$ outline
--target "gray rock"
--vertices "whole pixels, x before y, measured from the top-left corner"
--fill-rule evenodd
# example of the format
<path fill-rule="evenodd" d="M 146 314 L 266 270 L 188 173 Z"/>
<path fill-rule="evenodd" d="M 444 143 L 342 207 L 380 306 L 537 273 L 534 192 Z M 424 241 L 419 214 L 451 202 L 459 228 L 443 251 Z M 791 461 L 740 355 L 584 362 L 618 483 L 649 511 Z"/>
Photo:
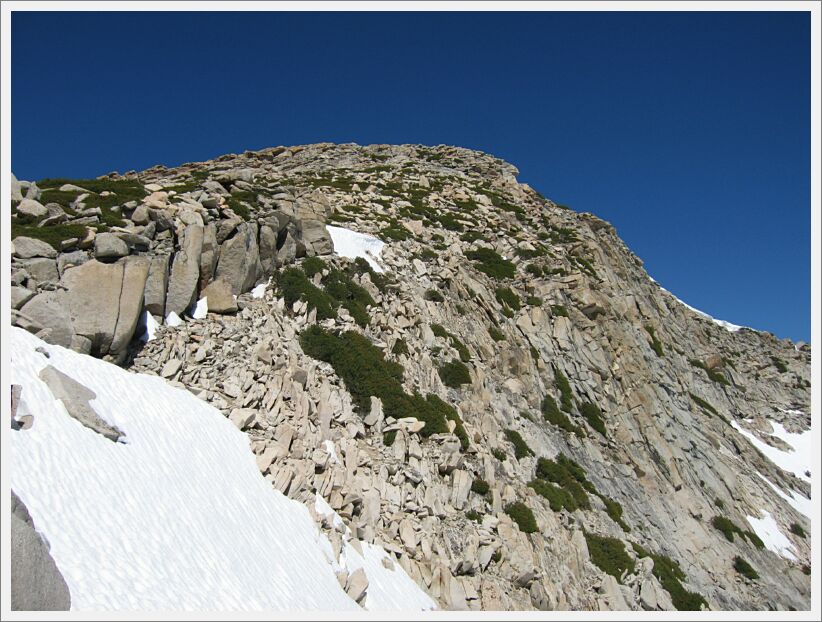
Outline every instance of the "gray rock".
<path fill-rule="evenodd" d="M 50 554 L 48 543 L 38 534 L 26 507 L 12 490 L 11 495 L 10 539 L 10 581 L 11 611 L 69 611 L 71 603 L 70 592 L 64 579 Z"/>
<path fill-rule="evenodd" d="M 57 262 L 53 259 L 41 257 L 30 259 L 23 262 L 24 268 L 37 283 L 55 282 L 59 281 Z"/>
<path fill-rule="evenodd" d="M 15 175 L 11 172 L 11 183 L 10 187 L 11 193 L 11 201 L 22 201 L 23 197 L 21 190 L 21 186 Z"/>
<path fill-rule="evenodd" d="M 25 305 L 36 294 L 32 291 L 20 286 L 10 286 L 10 298 L 12 309 L 19 309 Z"/>
<path fill-rule="evenodd" d="M 42 329 L 46 330 L 38 336 L 48 343 L 70 348 L 75 334 L 68 308 L 68 295 L 62 291 L 49 291 L 36 295 L 23 305 L 20 312 L 30 320 L 37 328 L 31 332 L 37 332 Z"/>
<path fill-rule="evenodd" d="M 173 312 L 181 316 L 196 300 L 200 261 L 204 232 L 203 226 L 197 225 L 189 225 L 182 234 L 180 244 L 180 250 L 174 255 L 166 298 L 165 315 Z"/>
<path fill-rule="evenodd" d="M 51 365 L 47 365 L 40 372 L 38 376 L 48 387 L 55 399 L 60 400 L 70 416 L 86 427 L 112 441 L 116 441 L 125 435 L 122 431 L 106 422 L 97 414 L 89 403 L 90 400 L 96 399 L 96 393 L 87 387 Z"/>
<path fill-rule="evenodd" d="M 143 309 L 144 291 L 149 269 L 150 260 L 146 257 L 128 257 L 124 260 L 123 277 L 120 295 L 118 316 L 110 348 L 110 353 L 117 353 L 124 350 L 133 337 Z"/>
<path fill-rule="evenodd" d="M 106 264 L 92 260 L 80 266 L 68 269 L 61 280 L 68 290 L 68 307 L 74 331 L 79 335 L 91 340 L 91 352 L 96 355 L 108 354 L 115 332 L 120 306 L 120 296 L 123 280 L 124 262 Z"/>
<path fill-rule="evenodd" d="M 25 198 L 20 203 L 17 208 L 18 213 L 27 217 L 39 219 L 44 218 L 48 215 L 48 211 L 46 207 L 37 201 L 31 198 Z"/>
<path fill-rule="evenodd" d="M 282 245 L 277 252 L 277 265 L 282 266 L 290 264 L 294 262 L 297 254 L 297 244 L 295 239 L 289 230 L 286 235 L 286 236 Z"/>
<path fill-rule="evenodd" d="M 272 273 L 276 267 L 278 233 L 273 228 L 266 224 L 260 226 L 259 241 L 259 250 L 262 275 L 267 275 Z"/>
<path fill-rule="evenodd" d="M 230 284 L 232 293 L 238 295 L 250 290 L 255 284 L 261 272 L 259 253 L 257 242 L 257 229 L 256 224 L 248 223 L 242 223 L 237 229 L 234 236 L 225 241 L 221 248 L 215 276 L 224 280 Z"/>
<path fill-rule="evenodd" d="M 142 205 L 138 205 L 132 213 L 130 218 L 132 222 L 136 225 L 148 225 L 150 218 L 149 213 L 149 209 L 146 205 L 140 204 Z"/>
<path fill-rule="evenodd" d="M 165 318 L 165 301 L 168 284 L 170 255 L 166 254 L 151 256 L 149 271 L 144 292 L 144 306 L 147 311 L 153 315 Z"/>
<path fill-rule="evenodd" d="M 41 240 L 23 236 L 19 236 L 13 239 L 14 253 L 15 256 L 21 258 L 31 258 L 40 257 L 53 259 L 57 257 L 57 251 L 49 244 Z"/>
<path fill-rule="evenodd" d="M 368 579 L 363 568 L 359 568 L 349 575 L 348 578 L 345 589 L 347 594 L 356 602 L 360 603 L 365 597 L 369 583 Z"/>
<path fill-rule="evenodd" d="M 114 260 L 129 255 L 129 250 L 128 245 L 116 235 L 108 232 L 97 234 L 94 244 L 94 254 L 96 259 L 101 260 L 105 259 Z"/>
<path fill-rule="evenodd" d="M 232 292 L 230 284 L 221 278 L 212 282 L 201 292 L 201 296 L 206 297 L 208 302 L 208 308 L 209 312 L 220 313 L 235 313 L 238 309 L 236 301 Z"/>
<path fill-rule="evenodd" d="M 202 250 L 200 260 L 200 274 L 198 284 L 198 289 L 202 290 L 212 281 L 217 263 L 218 259 L 219 247 L 216 236 L 216 225 L 210 222 L 204 229 Z"/>
<path fill-rule="evenodd" d="M 59 275 L 62 276 L 66 270 L 72 267 L 79 266 L 87 262 L 90 259 L 87 252 L 80 250 L 76 250 L 68 253 L 62 253 L 58 256 L 57 265 Z"/>
<path fill-rule="evenodd" d="M 308 256 L 317 255 L 325 255 L 333 253 L 333 244 L 324 222 L 317 220 L 303 220 L 301 223 L 301 238 L 306 247 L 306 253 Z"/>

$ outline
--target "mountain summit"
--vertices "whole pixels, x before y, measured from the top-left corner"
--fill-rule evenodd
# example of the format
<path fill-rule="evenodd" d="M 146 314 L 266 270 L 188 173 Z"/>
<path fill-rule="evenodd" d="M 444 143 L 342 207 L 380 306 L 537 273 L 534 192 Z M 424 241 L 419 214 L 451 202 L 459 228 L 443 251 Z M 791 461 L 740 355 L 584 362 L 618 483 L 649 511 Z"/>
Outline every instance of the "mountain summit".
<path fill-rule="evenodd" d="M 707 317 L 663 290 L 605 220 L 556 204 L 517 179 L 517 168 L 488 154 L 449 146 L 318 144 L 227 154 L 214 160 L 82 180 L 12 181 L 12 379 L 17 391 L 12 426 L 11 487 L 47 541 L 76 608 L 168 608 L 161 583 L 188 593 L 178 604 L 194 609 L 395 608 L 478 610 L 801 610 L 810 608 L 810 347 Z M 127 555 L 113 550 L 117 528 L 83 540 L 85 518 L 115 516 L 122 510 Z M 131 533 L 147 524 L 180 536 L 162 555 Z M 195 588 L 220 573 L 223 554 L 237 567 L 235 592 Z M 296 580 L 276 582 L 278 550 L 285 570 L 304 549 Z M 156 490 L 135 474 L 130 468 L 157 473 Z M 129 495 L 96 494 L 118 483 Z M 298 597 L 316 576 L 316 595 Z M 58 504 L 48 494 L 59 485 L 65 493 Z M 320 530 L 315 551 L 307 521 Z M 98 599 L 101 587 L 123 599 Z M 55 468 L 38 468 L 52 451 Z M 117 383 L 129 387 L 118 407 Z M 84 512 L 66 511 L 74 500 Z"/>

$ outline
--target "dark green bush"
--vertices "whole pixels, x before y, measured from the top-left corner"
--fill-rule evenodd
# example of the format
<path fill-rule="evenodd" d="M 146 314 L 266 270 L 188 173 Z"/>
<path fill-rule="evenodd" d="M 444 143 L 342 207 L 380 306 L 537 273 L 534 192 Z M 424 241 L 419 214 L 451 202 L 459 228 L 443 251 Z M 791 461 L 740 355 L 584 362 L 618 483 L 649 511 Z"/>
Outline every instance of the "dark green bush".
<path fill-rule="evenodd" d="M 535 455 L 528 445 L 517 431 L 510 429 L 506 429 L 505 434 L 508 440 L 514 445 L 515 455 L 516 459 L 522 459 L 526 457 Z"/>
<path fill-rule="evenodd" d="M 514 264 L 507 260 L 491 249 L 485 248 L 481 248 L 476 250 L 465 252 L 467 258 L 475 262 L 478 270 L 493 278 L 513 278 L 515 274 L 515 268 Z"/>
<path fill-rule="evenodd" d="M 587 402 L 580 405 L 580 411 L 586 420 L 593 429 L 600 433 L 603 437 L 607 437 L 607 431 L 599 407 L 592 403 Z"/>
<path fill-rule="evenodd" d="M 572 392 L 568 380 L 559 369 L 555 369 L 555 382 L 560 392 L 560 405 L 562 410 L 566 412 L 571 412 L 572 408 Z"/>
<path fill-rule="evenodd" d="M 774 366 L 779 372 L 781 374 L 787 372 L 788 368 L 784 361 L 776 357 L 771 357 Z"/>
<path fill-rule="evenodd" d="M 575 511 L 578 507 L 575 499 L 567 490 L 542 479 L 537 478 L 531 481 L 528 485 L 536 492 L 547 500 L 552 511 L 558 512 L 562 509 L 566 509 L 571 512 Z"/>
<path fill-rule="evenodd" d="M 409 351 L 407 343 L 404 339 L 400 338 L 395 341 L 395 342 L 392 348 L 392 354 L 399 356 L 400 355 L 408 355 Z"/>
<path fill-rule="evenodd" d="M 521 502 L 514 502 L 505 506 L 505 511 L 517 524 L 523 533 L 536 533 L 538 529 L 534 515 L 530 508 Z"/>
<path fill-rule="evenodd" d="M 560 454 L 556 462 L 546 458 L 539 458 L 537 462 L 536 474 L 538 478 L 556 484 L 570 495 L 574 501 L 574 508 L 567 508 L 573 511 L 578 508 L 586 510 L 591 508 L 586 490 L 594 492 L 594 487 L 584 476 L 579 465 Z"/>
<path fill-rule="evenodd" d="M 438 367 L 438 373 L 443 383 L 447 386 L 453 388 L 458 388 L 464 384 L 468 384 L 471 382 L 469 370 L 461 361 L 453 360 Z"/>
<path fill-rule="evenodd" d="M 733 542 L 734 540 L 734 533 L 744 537 L 741 529 L 729 519 L 719 515 L 714 517 L 711 522 L 712 526 L 723 533 L 723 534 L 728 541 Z"/>
<path fill-rule="evenodd" d="M 489 484 L 484 479 L 476 478 L 472 483 L 471 490 L 476 493 L 480 495 L 485 495 L 489 492 L 490 488 Z"/>
<path fill-rule="evenodd" d="M 543 400 L 541 409 L 544 419 L 550 423 L 559 427 L 567 432 L 576 434 L 578 436 L 583 436 L 584 432 L 578 426 L 574 425 L 566 415 L 562 413 L 553 397 L 546 395 Z"/>
<path fill-rule="evenodd" d="M 397 430 L 392 430 L 383 434 L 383 441 L 384 445 L 389 446 L 393 445 L 396 438 Z"/>
<path fill-rule="evenodd" d="M 564 305 L 551 305 L 551 309 L 554 316 L 569 317 L 568 311 Z"/>
<path fill-rule="evenodd" d="M 622 541 L 610 537 L 597 535 L 585 532 L 585 536 L 591 560 L 599 568 L 614 577 L 621 583 L 624 574 L 634 572 L 635 562 L 626 552 Z"/>
<path fill-rule="evenodd" d="M 322 271 L 326 269 L 326 263 L 320 258 L 316 256 L 308 257 L 302 262 L 301 267 L 308 278 L 312 278 L 315 274 L 324 272 Z"/>
<path fill-rule="evenodd" d="M 465 363 L 471 360 L 470 352 L 460 339 L 449 332 L 442 326 L 438 324 L 432 324 L 431 329 L 435 336 L 449 340 L 451 344 L 458 352 L 461 361 Z"/>
<path fill-rule="evenodd" d="M 790 532 L 802 538 L 806 538 L 806 533 L 803 527 L 795 522 L 790 525 Z"/>
<path fill-rule="evenodd" d="M 739 573 L 751 580 L 755 580 L 759 578 L 758 574 L 752 566 L 745 560 L 739 556 L 734 557 L 734 569 Z"/>
<path fill-rule="evenodd" d="M 425 293 L 424 298 L 429 301 L 438 302 L 444 302 L 444 298 L 441 293 L 436 290 L 432 289 L 428 289 Z"/>
<path fill-rule="evenodd" d="M 488 330 L 489 334 L 493 340 L 497 342 L 502 341 L 506 339 L 505 335 L 499 330 L 495 327 L 491 326 Z"/>
<path fill-rule="evenodd" d="M 280 292 L 284 298 L 286 305 L 290 307 L 298 300 L 302 299 L 306 301 L 309 309 L 316 308 L 318 319 L 326 319 L 336 317 L 334 301 L 332 297 L 309 281 L 302 269 L 295 267 L 291 267 L 278 274 L 277 283 Z"/>
<path fill-rule="evenodd" d="M 59 251 L 61 242 L 73 238 L 84 238 L 86 231 L 86 227 L 82 225 L 75 225 L 61 224 L 44 227 L 20 223 L 16 218 L 11 218 L 11 239 L 21 236 L 37 239 L 47 243 L 55 249 Z"/>
<path fill-rule="evenodd" d="M 326 293 L 332 297 L 337 303 L 347 309 L 358 325 L 365 326 L 369 323 L 370 319 L 367 308 L 376 304 L 369 292 L 356 283 L 345 273 L 334 268 L 323 280 L 323 284 Z"/>
<path fill-rule="evenodd" d="M 719 414 L 717 410 L 707 401 L 697 396 L 692 393 L 689 393 L 690 396 L 697 405 L 704 409 L 711 414 L 718 416 Z"/>
<path fill-rule="evenodd" d="M 706 372 L 709 378 L 713 381 L 720 384 L 726 385 L 730 384 L 726 377 L 720 372 L 714 369 L 709 369 L 705 364 L 698 360 L 694 359 L 690 359 L 689 361 L 692 366 L 699 368 Z"/>
<path fill-rule="evenodd" d="M 699 611 L 707 602 L 700 594 L 686 590 L 681 582 L 687 579 L 677 562 L 666 556 L 659 554 L 651 554 L 654 563 L 653 574 L 656 576 L 663 588 L 669 592 L 674 606 L 679 611 Z"/>
<path fill-rule="evenodd" d="M 526 272 L 535 277 L 541 277 L 543 274 L 542 268 L 538 264 L 532 263 L 526 266 Z"/>
<path fill-rule="evenodd" d="M 624 521 L 622 517 L 623 513 L 623 509 L 620 503 L 604 495 L 599 495 L 601 499 L 604 503 L 606 508 L 606 512 L 613 521 L 619 525 L 626 532 L 630 532 L 631 530 L 629 526 Z"/>
<path fill-rule="evenodd" d="M 513 311 L 518 311 L 521 307 L 521 303 L 519 298 L 516 293 L 509 288 L 505 287 L 506 288 L 497 288 L 495 291 L 496 298 L 503 306 L 508 308 Z"/>
<path fill-rule="evenodd" d="M 526 299 L 526 304 L 532 306 L 541 306 L 543 303 L 543 299 L 537 296 L 528 296 Z"/>
<path fill-rule="evenodd" d="M 465 515 L 468 519 L 478 523 L 482 522 L 482 515 L 475 510 L 468 510 Z"/>
<path fill-rule="evenodd" d="M 492 448 L 491 452 L 494 457 L 501 462 L 505 461 L 507 457 L 506 455 L 501 449 L 497 448 Z"/>

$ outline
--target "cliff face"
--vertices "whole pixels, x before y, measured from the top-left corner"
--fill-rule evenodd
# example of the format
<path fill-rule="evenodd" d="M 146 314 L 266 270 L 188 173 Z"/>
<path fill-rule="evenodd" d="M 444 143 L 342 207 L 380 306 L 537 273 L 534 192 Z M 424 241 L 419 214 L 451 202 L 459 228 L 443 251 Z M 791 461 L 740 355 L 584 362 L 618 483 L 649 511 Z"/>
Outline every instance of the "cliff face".
<path fill-rule="evenodd" d="M 442 607 L 461 609 L 807 609 L 810 605 L 810 455 L 801 453 L 810 435 L 810 349 L 746 328 L 731 330 L 693 311 L 654 282 L 607 222 L 556 205 L 516 179 L 516 168 L 486 154 L 452 147 L 320 144 L 226 155 L 212 161 L 83 181 L 53 180 L 13 187 L 14 211 L 13 321 L 49 341 L 115 360 L 131 370 L 162 375 L 212 404 L 248 433 L 262 474 L 282 493 L 312 506 L 318 492 L 352 529 L 344 534 L 324 521 L 338 552 L 345 537 L 380 543 Z M 376 239 L 357 239 L 333 227 L 354 230 L 386 242 L 379 255 L 355 261 L 340 256 L 381 250 Z M 161 324 L 147 343 L 131 338 L 146 321 L 145 309 Z M 205 296 L 210 314 L 194 313 L 194 303 Z M 175 316 L 199 316 L 177 324 Z"/>

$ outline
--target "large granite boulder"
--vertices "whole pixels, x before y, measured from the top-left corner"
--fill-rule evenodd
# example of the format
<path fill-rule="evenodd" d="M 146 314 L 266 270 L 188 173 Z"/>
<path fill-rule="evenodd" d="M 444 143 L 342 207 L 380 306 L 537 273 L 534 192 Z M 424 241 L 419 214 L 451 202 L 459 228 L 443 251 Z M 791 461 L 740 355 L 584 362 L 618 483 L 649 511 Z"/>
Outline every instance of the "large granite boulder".
<path fill-rule="evenodd" d="M 229 283 L 233 294 L 238 295 L 250 290 L 254 286 L 262 271 L 260 263 L 259 248 L 257 242 L 257 224 L 243 222 L 238 226 L 233 236 L 226 240 L 222 245 L 216 271 L 215 278 L 220 278 Z"/>
<path fill-rule="evenodd" d="M 180 316 L 195 302 L 200 273 L 200 262 L 203 244 L 204 229 L 202 225 L 193 224 L 187 226 L 180 237 L 180 250 L 174 255 L 166 298 L 165 311 L 166 316 L 172 312 Z"/>

